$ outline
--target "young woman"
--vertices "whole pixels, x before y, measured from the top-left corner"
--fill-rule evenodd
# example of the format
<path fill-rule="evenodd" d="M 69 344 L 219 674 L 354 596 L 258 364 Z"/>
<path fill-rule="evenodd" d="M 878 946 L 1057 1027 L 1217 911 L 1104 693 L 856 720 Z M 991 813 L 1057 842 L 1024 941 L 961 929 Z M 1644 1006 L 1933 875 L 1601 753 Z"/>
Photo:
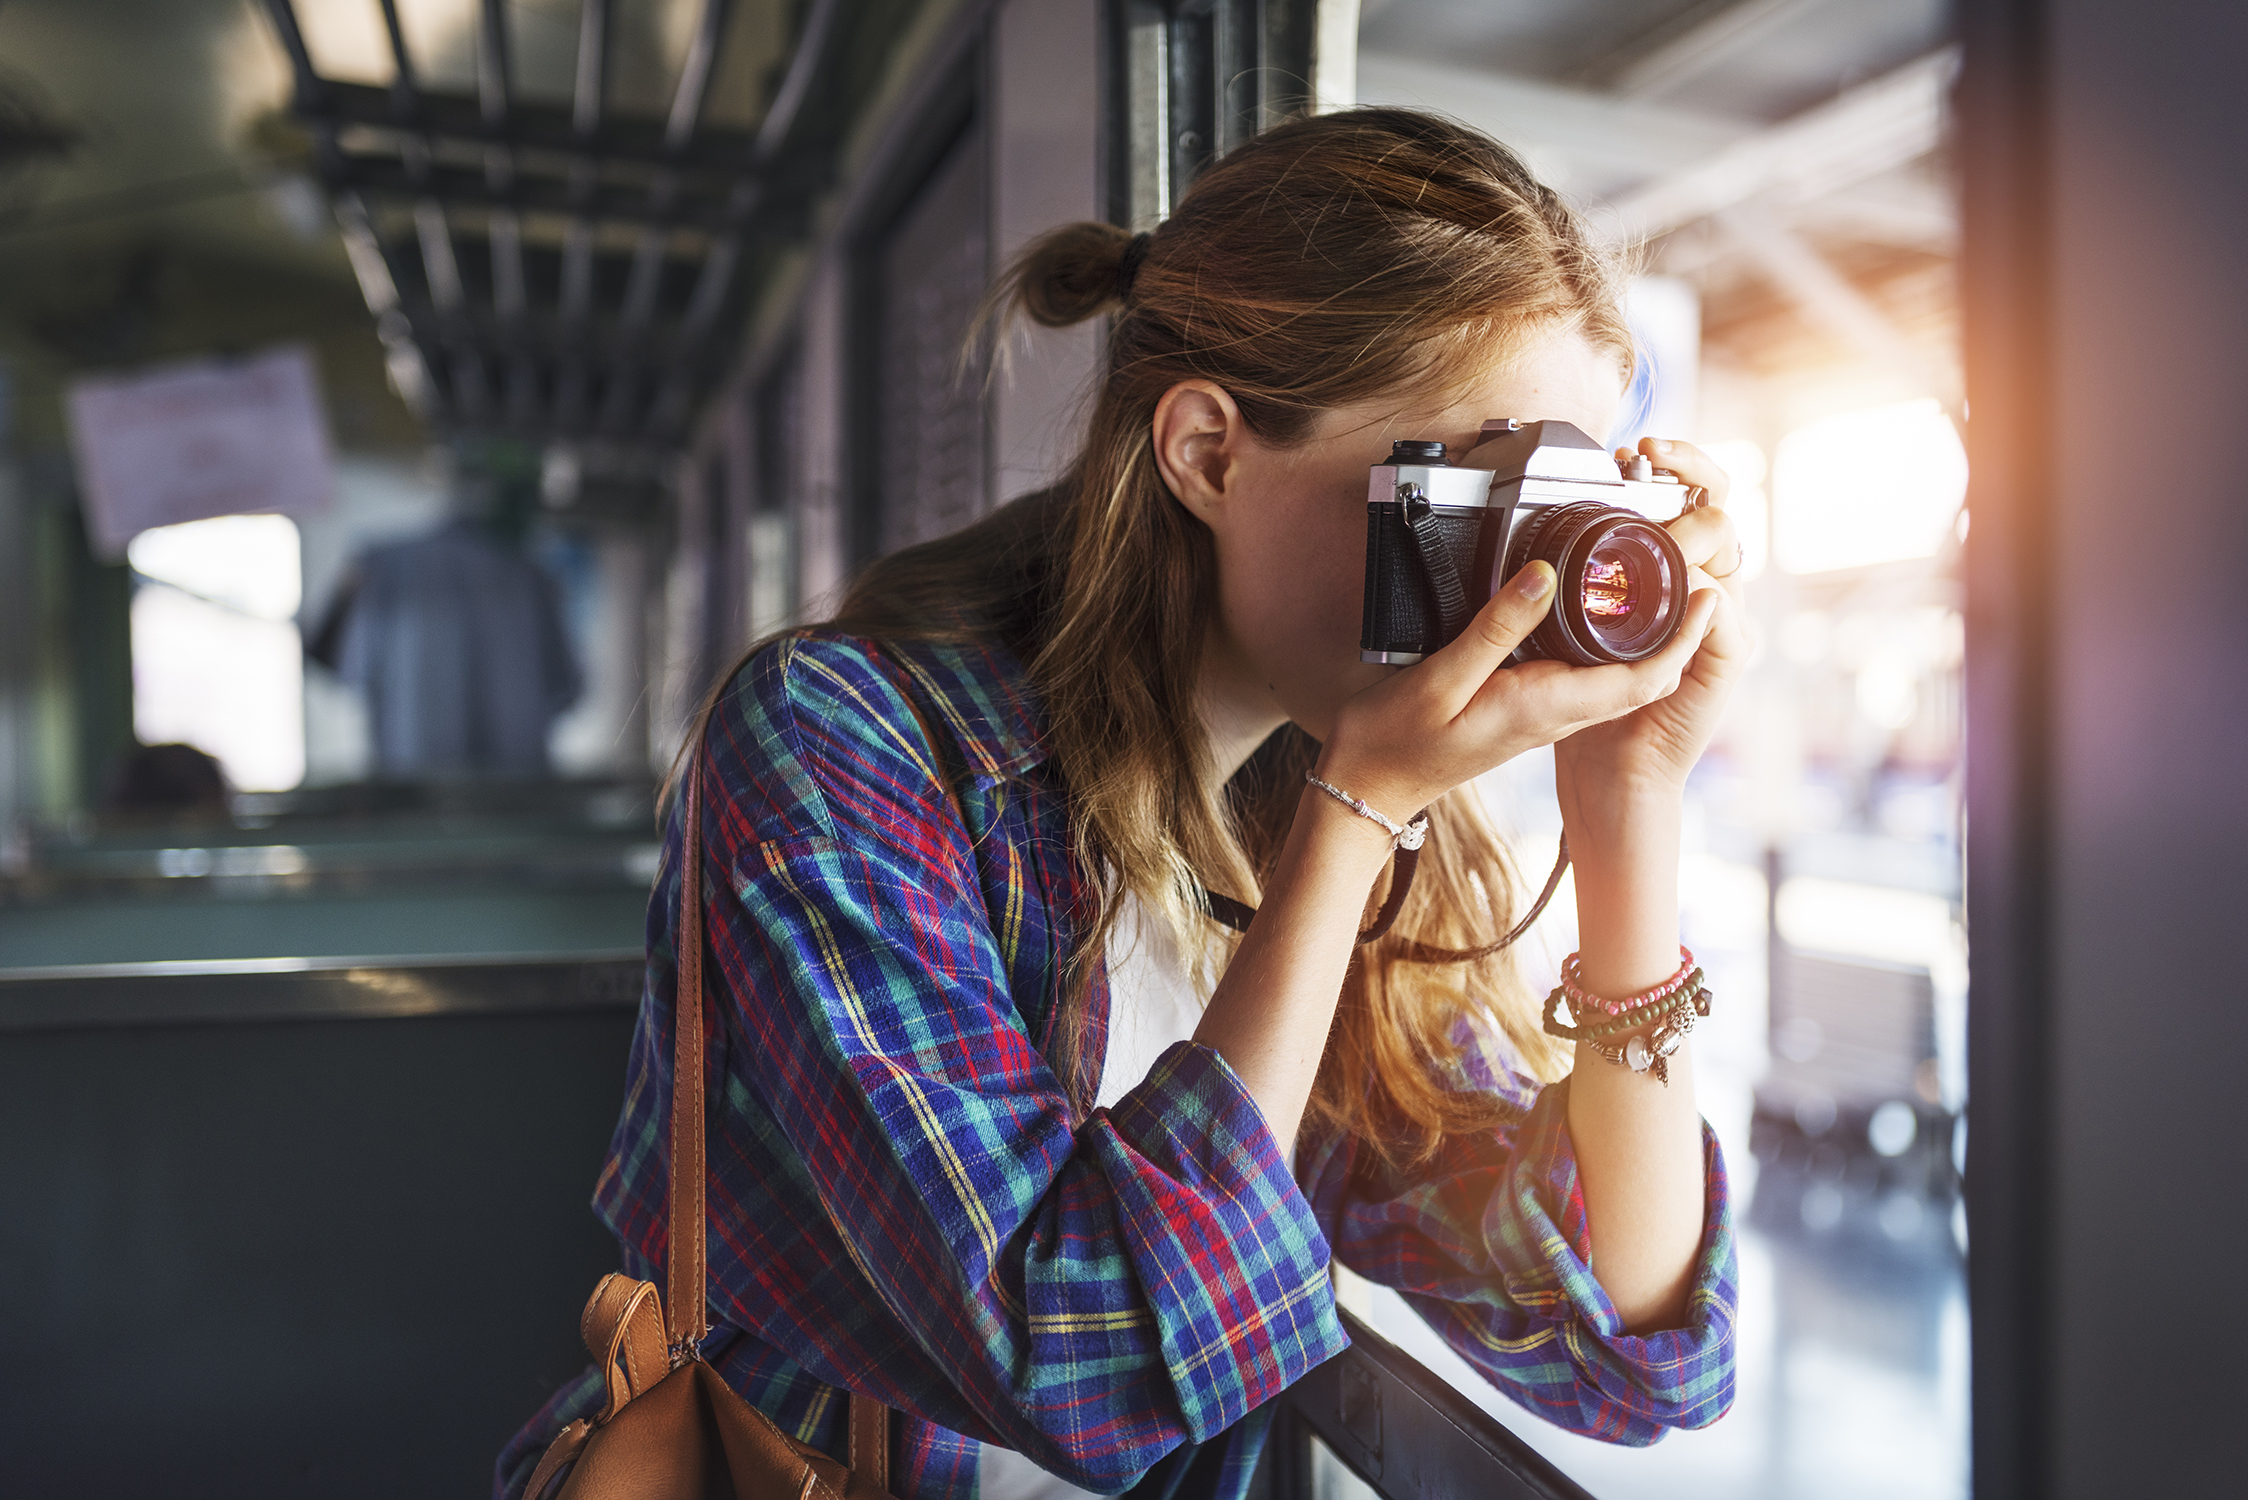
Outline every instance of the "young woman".
<path fill-rule="evenodd" d="M 1041 324 L 1111 317 L 1105 369 L 1078 462 L 1055 490 L 871 567 L 831 622 L 765 644 L 726 682 L 688 749 L 700 767 L 708 944 L 712 1364 L 785 1429 L 840 1456 L 849 1389 L 899 1410 L 894 1489 L 916 1500 L 1134 1493 L 1237 1497 L 1250 1480 L 1275 1394 L 1342 1348 L 1330 1262 L 1400 1290 L 1452 1345 L 1522 1405 L 1561 1425 L 1626 1444 L 1716 1419 L 1731 1402 L 1734 1262 L 1721 1158 L 1695 1109 L 1690 1047 L 1670 1057 L 1667 1084 L 1583 1044 L 1570 1066 L 1506 956 L 1431 964 L 1415 944 L 1468 949 L 1507 931 L 1527 904 L 1520 875 L 1478 810 L 1470 780 L 1522 751 L 1552 742 L 1580 913 L 1578 984 L 1612 1003 L 1660 988 L 1680 967 L 1676 908 L 1680 791 L 1746 654 L 1730 582 L 1740 551 L 1721 509 L 1691 511 L 1671 528 L 1700 584 L 1674 645 L 1637 666 L 1504 665 L 1551 604 L 1553 571 L 1537 563 L 1508 582 L 1451 646 L 1402 671 L 1357 660 L 1367 472 L 1397 438 L 1438 439 L 1459 456 L 1487 417 L 1563 418 L 1596 435 L 1612 426 L 1632 358 L 1611 269 L 1572 214 L 1499 145 L 1456 125 L 1405 111 L 1363 110 L 1285 124 L 1214 165 L 1152 238 L 1080 223 L 1032 245 L 1002 291 Z M 662 1269 L 679 839 L 675 799 L 667 875 L 650 910 L 650 973 L 622 1119 L 595 1199 L 637 1277 Z M 1392 867 L 1394 835 L 1305 772 L 1399 824 L 1429 809 L 1419 873 L 1387 937 L 1356 946 Z M 501 1458 L 498 1489 L 512 1494 L 556 1429 L 599 1401 L 592 1373 L 553 1400 Z M 1652 443 L 1653 458 L 1721 499 L 1725 477 L 1685 444 Z M 1213 895 L 1257 907 L 1240 936 L 1213 920 Z"/>

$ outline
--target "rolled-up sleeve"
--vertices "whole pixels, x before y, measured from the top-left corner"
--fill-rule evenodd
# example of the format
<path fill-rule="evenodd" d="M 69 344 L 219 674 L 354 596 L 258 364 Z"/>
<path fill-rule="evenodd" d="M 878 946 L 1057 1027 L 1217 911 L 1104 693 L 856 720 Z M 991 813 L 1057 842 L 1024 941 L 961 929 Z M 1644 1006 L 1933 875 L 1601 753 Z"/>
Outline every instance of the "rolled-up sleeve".
<path fill-rule="evenodd" d="M 826 1380 L 868 1391 L 953 1430 L 1020 1450 L 1060 1477 L 1101 1492 L 1121 1490 L 1172 1448 L 1211 1437 L 1345 1346 L 1327 1275 L 1331 1247 L 1253 1100 L 1215 1052 L 1180 1043 L 1119 1103 L 1079 1121 L 1008 990 L 1009 911 L 978 886 L 974 846 L 948 805 L 928 747 L 897 689 L 852 646 L 830 641 L 799 645 L 765 671 L 710 753 L 757 763 L 716 767 L 716 780 L 766 788 L 706 815 L 713 860 L 730 866 L 733 907 L 712 914 L 712 951 L 731 994 L 728 1085 L 741 1124 L 727 1133 L 758 1148 L 739 1180 L 714 1158 L 713 1210 L 730 1218 L 736 1253 L 713 1259 L 727 1314 Z M 767 1261 L 766 1241 L 792 1265 L 785 1276 Z"/>
<path fill-rule="evenodd" d="M 1303 1168 L 1307 1191 L 1343 1265 L 1377 1283 L 1396 1288 L 1450 1345 L 1518 1404 L 1563 1428 L 1624 1445 L 1652 1444 L 1668 1429 L 1702 1427 L 1725 1413 L 1733 1399 L 1737 1266 L 1724 1161 L 1714 1134 L 1704 1124 L 1705 1215 L 1685 1324 L 1677 1329 L 1631 1335 L 1591 1270 L 1592 1243 L 1567 1124 L 1567 1079 L 1538 1090 L 1526 1109 L 1506 1109 L 1510 1122 L 1489 1131 L 1446 1138 L 1433 1162 L 1401 1179 L 1362 1161 L 1356 1142 L 1331 1139 L 1307 1151 Z M 1511 1097 L 1528 1097 L 1529 1089 L 1512 1079 Z"/>

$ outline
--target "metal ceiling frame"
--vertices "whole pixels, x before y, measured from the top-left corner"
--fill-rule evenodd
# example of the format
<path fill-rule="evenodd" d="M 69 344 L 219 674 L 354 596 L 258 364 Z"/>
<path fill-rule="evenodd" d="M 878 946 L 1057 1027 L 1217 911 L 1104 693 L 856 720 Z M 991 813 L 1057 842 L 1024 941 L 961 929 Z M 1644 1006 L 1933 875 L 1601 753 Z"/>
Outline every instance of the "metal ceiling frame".
<path fill-rule="evenodd" d="M 482 0 L 476 19 L 474 94 L 445 94 L 421 86 L 394 0 L 378 0 L 394 70 L 387 88 L 323 78 L 312 61 L 292 0 L 264 0 L 295 75 L 292 112 L 313 134 L 316 163 L 400 394 L 433 429 L 673 453 L 683 447 L 694 412 L 724 377 L 733 341 L 720 336 L 741 299 L 745 251 L 802 233 L 823 176 L 819 163 L 783 159 L 794 124 L 834 41 L 843 0 L 810 0 L 789 61 L 762 122 L 754 132 L 711 129 L 702 119 L 732 0 L 705 0 L 665 117 L 619 116 L 607 103 L 614 0 L 582 0 L 573 98 L 567 108 L 519 100 L 508 55 L 506 0 Z"/>
<path fill-rule="evenodd" d="M 1114 223 L 1149 231 L 1171 213 L 1197 174 L 1214 159 L 1312 103 L 1317 0 L 1107 0 L 1103 24 L 1107 31 L 1110 140 L 1106 150 L 1108 214 Z"/>

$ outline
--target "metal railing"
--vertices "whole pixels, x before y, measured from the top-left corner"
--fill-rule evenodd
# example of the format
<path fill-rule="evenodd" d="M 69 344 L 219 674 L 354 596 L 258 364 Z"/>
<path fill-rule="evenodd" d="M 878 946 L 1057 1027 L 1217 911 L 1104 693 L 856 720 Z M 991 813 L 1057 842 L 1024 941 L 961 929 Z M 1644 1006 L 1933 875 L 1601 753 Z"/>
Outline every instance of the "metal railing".
<path fill-rule="evenodd" d="M 0 1034 L 102 1028 L 633 1010 L 640 999 L 646 968 L 638 953 L 604 953 L 562 958 L 540 955 L 424 959 L 283 958 L 84 965 L 0 971 Z"/>
<path fill-rule="evenodd" d="M 1340 1314 L 1353 1347 L 1309 1373 L 1281 1396 L 1267 1461 L 1270 1500 L 1311 1500 L 1316 1492 L 1317 1443 L 1385 1500 L 1593 1500 L 1589 1493 L 1472 1400 L 1347 1310 Z"/>

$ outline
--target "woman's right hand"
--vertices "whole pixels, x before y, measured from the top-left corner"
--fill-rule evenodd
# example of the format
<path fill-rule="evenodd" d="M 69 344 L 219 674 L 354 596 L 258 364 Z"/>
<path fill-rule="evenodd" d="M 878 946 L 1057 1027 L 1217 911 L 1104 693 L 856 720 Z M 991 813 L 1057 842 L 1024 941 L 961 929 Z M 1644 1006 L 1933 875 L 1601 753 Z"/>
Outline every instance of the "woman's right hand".
<path fill-rule="evenodd" d="M 1545 659 L 1507 666 L 1507 658 L 1549 612 L 1554 596 L 1554 570 L 1543 561 L 1531 563 L 1498 589 L 1454 642 L 1345 701 L 1323 748 L 1318 774 L 1399 820 L 1409 819 L 1456 787 L 1526 751 L 1663 698 L 1676 689 L 1710 625 L 1718 601 L 1711 590 L 1693 596 L 1683 626 L 1665 650 L 1638 663 L 1577 667 Z"/>

